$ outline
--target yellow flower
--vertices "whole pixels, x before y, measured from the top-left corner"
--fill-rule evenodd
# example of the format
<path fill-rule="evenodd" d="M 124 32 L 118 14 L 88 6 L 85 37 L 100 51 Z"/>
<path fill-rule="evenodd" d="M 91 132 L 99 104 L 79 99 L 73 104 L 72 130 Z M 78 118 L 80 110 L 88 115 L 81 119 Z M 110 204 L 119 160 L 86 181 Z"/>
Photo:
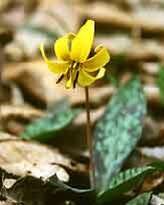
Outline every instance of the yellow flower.
<path fill-rule="evenodd" d="M 103 77 L 105 73 L 105 68 L 102 67 L 107 64 L 110 58 L 109 54 L 106 48 L 100 45 L 95 49 L 95 53 L 93 57 L 88 58 L 90 54 L 93 42 L 94 36 L 95 24 L 93 20 L 88 20 L 81 28 L 77 34 L 70 33 L 58 39 L 54 44 L 54 48 L 58 61 L 49 60 L 46 56 L 44 50 L 44 46 L 45 45 L 41 44 L 40 48 L 42 55 L 50 70 L 55 73 L 61 75 L 57 81 L 58 84 L 64 77 L 66 80 L 66 88 L 75 87 L 77 82 L 81 86 L 85 87 L 91 85 L 94 81 Z M 97 70 L 97 76 L 93 75 Z"/>

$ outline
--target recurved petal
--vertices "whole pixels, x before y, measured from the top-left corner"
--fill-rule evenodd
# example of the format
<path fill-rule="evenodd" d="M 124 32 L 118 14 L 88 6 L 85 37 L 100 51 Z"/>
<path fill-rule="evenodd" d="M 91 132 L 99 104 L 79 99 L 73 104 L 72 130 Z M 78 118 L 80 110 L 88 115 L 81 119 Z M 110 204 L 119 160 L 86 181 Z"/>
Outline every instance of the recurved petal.
<path fill-rule="evenodd" d="M 70 45 L 71 41 L 75 36 L 76 35 L 72 33 L 68 33 L 68 34 L 62 37 L 57 40 L 56 41 L 54 45 L 54 50 L 56 55 L 59 60 L 69 60 L 70 58 Z"/>
<path fill-rule="evenodd" d="M 67 71 L 69 66 L 69 62 L 67 61 L 58 61 L 56 62 L 48 59 L 45 54 L 44 49 L 44 44 L 41 44 L 40 47 L 41 53 L 44 60 L 47 64 L 49 69 L 50 70 L 55 73 L 58 74 L 65 74 Z"/>
<path fill-rule="evenodd" d="M 104 76 L 105 72 L 105 68 L 101 68 L 96 76 L 93 76 L 87 73 L 85 70 L 81 69 L 79 73 L 78 82 L 78 84 L 84 87 L 91 85 L 93 83 L 98 79 L 102 78 Z"/>
<path fill-rule="evenodd" d="M 72 42 L 71 53 L 71 58 L 76 61 L 78 62 L 82 62 L 86 60 L 89 55 L 93 42 L 94 36 L 94 30 L 95 24 L 93 20 L 88 20 L 81 28 Z"/>
<path fill-rule="evenodd" d="M 110 56 L 106 48 L 102 46 L 100 46 L 95 49 L 95 50 L 97 53 L 92 57 L 88 59 L 84 62 L 83 63 L 84 69 L 88 72 L 92 72 L 97 70 L 101 68 L 106 65 L 109 61 L 110 60 Z"/>

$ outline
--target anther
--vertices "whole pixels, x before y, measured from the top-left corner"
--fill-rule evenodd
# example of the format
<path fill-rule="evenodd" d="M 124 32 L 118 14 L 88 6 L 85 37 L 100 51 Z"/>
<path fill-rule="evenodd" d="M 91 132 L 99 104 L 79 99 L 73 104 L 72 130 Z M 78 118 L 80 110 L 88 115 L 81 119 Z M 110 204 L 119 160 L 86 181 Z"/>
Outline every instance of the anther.
<path fill-rule="evenodd" d="M 56 82 L 56 84 L 60 83 L 64 77 L 64 74 L 62 74 L 58 79 Z"/>
<path fill-rule="evenodd" d="M 79 71 L 77 71 L 74 82 L 73 83 L 73 87 L 74 89 L 76 87 L 77 79 L 78 81 Z"/>

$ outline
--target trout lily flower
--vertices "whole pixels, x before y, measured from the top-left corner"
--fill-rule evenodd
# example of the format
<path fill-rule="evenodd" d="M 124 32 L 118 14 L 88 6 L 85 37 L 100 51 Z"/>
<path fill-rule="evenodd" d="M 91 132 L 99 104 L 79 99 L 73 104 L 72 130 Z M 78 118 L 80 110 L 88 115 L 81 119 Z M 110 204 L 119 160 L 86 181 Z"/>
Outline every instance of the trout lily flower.
<path fill-rule="evenodd" d="M 42 56 L 43 56 L 44 60 L 48 66 L 49 70 L 57 74 L 61 74 L 57 82 L 58 84 L 64 77 L 66 80 L 66 88 L 75 87 L 77 82 L 80 86 L 85 87 L 90 85 L 98 79 L 102 78 L 105 73 L 105 68 L 103 68 L 108 62 L 110 58 L 109 54 L 106 48 L 101 45 L 94 50 L 95 54 L 91 57 L 89 57 L 91 50 L 94 38 L 95 24 L 93 20 L 88 20 L 81 28 L 77 34 L 70 33 L 60 38 L 55 42 L 54 46 L 54 50 L 58 60 L 57 61 L 49 60 L 46 56 L 44 50 L 44 46 L 45 45 L 41 44 L 40 48 Z"/>

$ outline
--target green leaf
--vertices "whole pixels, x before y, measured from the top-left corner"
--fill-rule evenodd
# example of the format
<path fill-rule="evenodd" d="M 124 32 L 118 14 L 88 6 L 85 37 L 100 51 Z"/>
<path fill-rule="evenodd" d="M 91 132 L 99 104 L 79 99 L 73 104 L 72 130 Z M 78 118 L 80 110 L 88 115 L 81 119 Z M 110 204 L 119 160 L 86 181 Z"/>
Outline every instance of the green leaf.
<path fill-rule="evenodd" d="M 136 197 L 128 202 L 126 205 L 148 205 L 149 202 L 151 197 L 152 192 L 147 192 L 142 194 L 141 194 Z"/>
<path fill-rule="evenodd" d="M 158 160 L 157 160 L 147 165 L 153 167 L 159 170 L 160 171 L 164 171 L 164 161 Z"/>
<path fill-rule="evenodd" d="M 137 188 L 138 187 L 143 183 L 146 177 L 151 175 L 155 173 L 156 172 L 163 172 L 164 170 L 164 162 L 160 161 L 156 161 L 144 167 L 142 167 L 130 169 L 120 173 L 111 180 L 108 190 L 105 191 L 98 194 L 98 198 L 97 199 L 96 204 L 101 205 L 103 205 L 118 201 L 119 201 L 124 198 L 124 194 Z"/>
<path fill-rule="evenodd" d="M 94 192 L 95 194 L 95 190 L 93 189 L 80 189 L 71 187 L 68 185 L 59 180 L 57 176 L 55 175 L 54 175 L 50 177 L 47 181 L 49 184 L 56 188 L 59 188 L 64 191 L 68 191 L 73 192 L 79 194 L 83 194 L 81 195 L 85 194 L 89 194 Z"/>
<path fill-rule="evenodd" d="M 116 201 L 122 198 L 125 193 L 142 184 L 144 180 L 148 175 L 152 174 L 158 170 L 154 167 L 148 166 L 144 167 L 130 169 L 120 173 L 116 176 L 113 179 L 109 185 L 109 189 L 99 194 L 97 200 L 97 204 L 102 205 L 108 204 L 114 201 Z"/>
<path fill-rule="evenodd" d="M 68 199 L 71 199 L 77 201 L 79 200 L 80 202 L 80 204 L 93 204 L 93 203 L 96 199 L 97 194 L 95 190 L 93 189 L 80 189 L 71 187 L 68 185 L 59 180 L 56 175 L 54 175 L 48 179 L 47 182 L 50 185 L 55 189 L 57 189 L 63 192 L 64 193 L 63 195 L 64 197 L 67 193 Z"/>
<path fill-rule="evenodd" d="M 133 78 L 135 79 L 130 80 L 126 85 L 118 90 L 117 94 L 113 96 L 108 105 L 105 113 L 101 120 L 97 123 L 94 135 L 94 142 L 93 146 L 94 152 L 93 151 L 94 169 L 94 174 L 95 187 L 100 191 L 107 189 L 109 185 L 111 178 L 119 172 L 121 168 L 123 163 L 134 148 L 140 138 L 144 121 L 146 110 L 146 106 L 145 97 L 143 91 L 142 86 L 140 82 L 137 78 Z"/>
<path fill-rule="evenodd" d="M 160 90 L 162 103 L 164 106 L 164 66 L 161 64 L 159 64 L 159 70 L 157 78 L 157 84 Z"/>
<path fill-rule="evenodd" d="M 71 109 L 69 106 L 69 105 L 66 100 L 59 102 L 53 109 L 51 108 L 47 115 L 44 117 L 34 122 L 25 128 L 25 130 L 19 135 L 24 139 L 32 139 L 45 140 L 52 136 L 55 136 L 56 133 L 66 127 L 67 125 L 71 123 L 74 118 L 79 114 L 80 110 L 81 109 Z"/>
<path fill-rule="evenodd" d="M 141 167 L 137 168 L 129 169 L 125 171 L 120 173 L 114 177 L 113 178 L 110 183 L 109 186 L 109 188 L 115 188 L 119 186 L 119 190 L 123 184 L 123 190 L 126 191 L 125 183 L 127 182 L 128 184 L 128 186 L 132 187 L 134 184 L 134 179 L 136 179 L 136 177 L 138 181 L 138 178 L 138 177 L 143 176 L 146 174 L 154 172 L 155 168 L 150 166 L 145 166 L 147 167 Z M 127 192 L 129 189 L 130 188 L 127 188 Z"/>
<path fill-rule="evenodd" d="M 51 113 L 56 114 L 60 112 L 68 110 L 70 108 L 70 104 L 69 99 L 68 97 L 64 97 L 64 98 L 54 104 L 49 105 L 48 108 L 48 112 Z"/>

